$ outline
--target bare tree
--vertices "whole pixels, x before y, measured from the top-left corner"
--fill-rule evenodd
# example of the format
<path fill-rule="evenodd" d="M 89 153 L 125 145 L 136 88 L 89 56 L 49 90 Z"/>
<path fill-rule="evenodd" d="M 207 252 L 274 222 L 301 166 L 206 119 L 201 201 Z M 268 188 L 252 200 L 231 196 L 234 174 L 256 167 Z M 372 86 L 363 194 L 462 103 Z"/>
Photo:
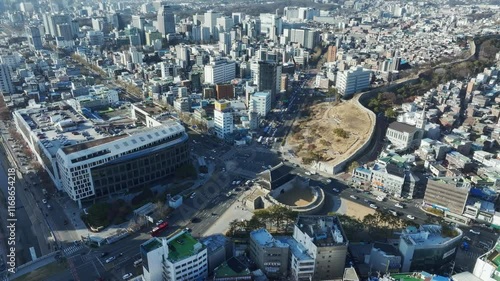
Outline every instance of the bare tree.
<path fill-rule="evenodd" d="M 169 212 L 169 207 L 162 201 L 158 201 L 155 205 L 156 208 L 155 213 L 157 216 L 158 217 L 163 218 L 167 216 Z"/>

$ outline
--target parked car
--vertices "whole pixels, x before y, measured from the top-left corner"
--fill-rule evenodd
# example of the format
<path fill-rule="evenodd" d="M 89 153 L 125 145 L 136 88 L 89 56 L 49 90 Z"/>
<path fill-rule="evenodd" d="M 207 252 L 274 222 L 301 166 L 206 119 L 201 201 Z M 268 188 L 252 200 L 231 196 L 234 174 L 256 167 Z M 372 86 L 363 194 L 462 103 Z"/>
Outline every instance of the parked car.
<path fill-rule="evenodd" d="M 378 208 L 375 204 L 371 204 L 368 206 L 374 209 L 378 209 Z"/>
<path fill-rule="evenodd" d="M 339 189 L 335 188 L 331 189 L 335 192 L 339 193 L 341 191 Z"/>
<path fill-rule="evenodd" d="M 128 273 L 124 275 L 123 275 L 122 279 L 123 277 L 123 280 L 129 279 L 128 278 L 132 277 L 132 273 Z"/>
<path fill-rule="evenodd" d="M 415 217 L 411 215 L 407 215 L 407 218 L 411 220 L 414 220 L 415 218 Z"/>
<path fill-rule="evenodd" d="M 480 235 L 480 232 L 472 229 L 470 229 L 469 232 L 476 235 Z"/>
<path fill-rule="evenodd" d="M 163 223 L 165 221 L 162 220 L 160 220 L 156 222 L 156 226 L 157 226 Z"/>
<path fill-rule="evenodd" d="M 395 207 L 401 208 L 405 208 L 403 207 L 405 206 L 399 203 L 397 203 L 396 202 Z"/>
<path fill-rule="evenodd" d="M 47 200 L 46 199 L 42 199 L 42 203 L 45 204 L 47 204 Z"/>

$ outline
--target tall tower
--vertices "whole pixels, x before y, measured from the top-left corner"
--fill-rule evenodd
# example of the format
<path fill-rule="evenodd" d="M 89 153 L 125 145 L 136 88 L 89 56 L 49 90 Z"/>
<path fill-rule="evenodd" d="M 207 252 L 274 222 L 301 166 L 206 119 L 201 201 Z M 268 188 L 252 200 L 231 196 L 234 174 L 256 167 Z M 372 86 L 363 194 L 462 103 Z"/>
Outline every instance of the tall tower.
<path fill-rule="evenodd" d="M 0 64 L 0 94 L 13 94 L 14 92 L 14 87 L 12 83 L 11 76 L 11 72 L 9 66 L 5 64 Z"/>
<path fill-rule="evenodd" d="M 26 31 L 30 48 L 30 49 L 35 50 L 39 50 L 43 48 L 43 47 L 40 30 L 38 27 L 34 26 L 30 26 L 26 28 Z"/>
<path fill-rule="evenodd" d="M 170 6 L 164 5 L 159 9 L 157 16 L 158 31 L 164 36 L 175 33 L 175 20 L 173 12 Z"/>

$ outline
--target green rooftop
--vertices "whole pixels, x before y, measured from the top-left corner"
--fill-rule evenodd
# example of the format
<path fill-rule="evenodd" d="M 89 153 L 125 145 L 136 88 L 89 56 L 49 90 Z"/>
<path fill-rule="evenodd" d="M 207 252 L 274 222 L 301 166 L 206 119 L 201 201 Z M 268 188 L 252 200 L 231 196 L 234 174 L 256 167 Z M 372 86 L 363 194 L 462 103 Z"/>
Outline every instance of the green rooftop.
<path fill-rule="evenodd" d="M 233 257 L 215 269 L 214 274 L 216 278 L 232 277 L 236 277 L 247 276 L 250 274 L 250 270 L 242 264 L 237 259 Z"/>
<path fill-rule="evenodd" d="M 187 232 L 186 232 L 172 240 L 168 243 L 169 249 L 169 253 L 168 260 L 175 262 L 183 259 L 193 255 L 205 248 L 205 246 L 201 243 L 200 243 L 195 239 Z M 198 244 L 197 248 L 195 246 Z"/>
<path fill-rule="evenodd" d="M 157 239 L 158 238 L 153 238 L 141 245 L 142 248 L 147 252 L 149 252 L 158 248 L 162 247 L 162 245 L 161 240 Z"/>
<path fill-rule="evenodd" d="M 424 279 L 418 278 L 417 278 L 408 274 L 401 273 L 399 274 L 391 274 L 391 278 L 395 279 L 393 280 L 404 281 L 421 281 Z"/>

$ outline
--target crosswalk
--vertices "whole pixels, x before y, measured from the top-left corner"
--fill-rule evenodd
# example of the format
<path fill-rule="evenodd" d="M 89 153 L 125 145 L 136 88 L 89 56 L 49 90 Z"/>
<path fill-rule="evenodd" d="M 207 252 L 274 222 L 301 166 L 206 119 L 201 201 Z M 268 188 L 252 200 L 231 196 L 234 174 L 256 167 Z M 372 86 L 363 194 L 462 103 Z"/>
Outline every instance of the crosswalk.
<path fill-rule="evenodd" d="M 67 247 L 63 250 L 65 255 L 68 256 L 84 248 L 85 248 L 85 246 L 81 244 L 77 245 L 74 245 Z"/>

